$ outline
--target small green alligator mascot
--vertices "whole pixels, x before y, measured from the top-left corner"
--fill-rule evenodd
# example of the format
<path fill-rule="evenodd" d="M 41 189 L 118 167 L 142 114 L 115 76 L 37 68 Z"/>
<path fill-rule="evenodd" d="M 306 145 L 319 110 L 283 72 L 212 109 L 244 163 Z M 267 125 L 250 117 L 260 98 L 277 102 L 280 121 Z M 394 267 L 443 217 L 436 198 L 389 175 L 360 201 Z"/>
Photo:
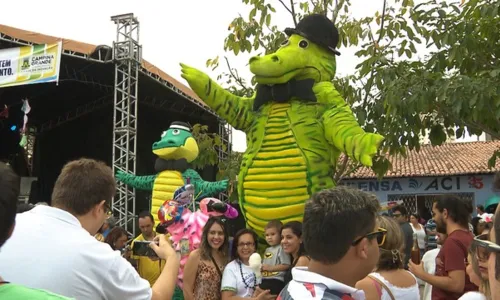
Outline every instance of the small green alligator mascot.
<path fill-rule="evenodd" d="M 295 29 L 289 27 L 284 31 L 289 37 L 275 53 L 260 57 L 251 57 L 249 65 L 257 83 L 255 95 L 250 98 L 235 96 L 218 85 L 201 71 L 182 64 L 182 76 L 201 99 L 236 129 L 244 131 L 247 136 L 247 149 L 244 155 L 238 179 L 238 194 L 240 198 L 240 206 L 249 226 L 262 236 L 267 222 L 273 219 L 280 219 L 284 222 L 295 220 L 302 221 L 305 203 L 312 193 L 337 185 L 333 180 L 336 162 L 341 152 L 367 166 L 372 166 L 372 159 L 383 139 L 381 135 L 365 132 L 359 125 L 352 112 L 332 83 L 336 69 L 335 55 L 341 55 L 336 49 L 339 38 L 338 30 L 329 19 L 322 15 L 315 14 L 304 17 Z"/>
<path fill-rule="evenodd" d="M 204 181 L 198 173 L 194 170 L 189 168 L 189 164 L 196 159 L 199 153 L 198 144 L 191 134 L 191 130 L 188 124 L 181 122 L 173 122 L 170 126 L 168 130 L 163 132 L 159 141 L 153 143 L 153 153 L 158 156 L 155 165 L 156 175 L 138 176 L 119 171 L 116 175 L 116 179 L 134 188 L 144 190 L 152 191 L 152 195 L 151 212 L 155 219 L 155 224 L 159 224 L 158 215 L 158 210 L 165 201 L 173 199 L 173 195 L 176 189 L 185 185 L 189 179 L 190 183 L 194 185 L 195 189 L 195 195 L 200 195 L 201 198 L 215 195 L 226 190 L 228 186 L 228 180 L 212 182 Z"/>

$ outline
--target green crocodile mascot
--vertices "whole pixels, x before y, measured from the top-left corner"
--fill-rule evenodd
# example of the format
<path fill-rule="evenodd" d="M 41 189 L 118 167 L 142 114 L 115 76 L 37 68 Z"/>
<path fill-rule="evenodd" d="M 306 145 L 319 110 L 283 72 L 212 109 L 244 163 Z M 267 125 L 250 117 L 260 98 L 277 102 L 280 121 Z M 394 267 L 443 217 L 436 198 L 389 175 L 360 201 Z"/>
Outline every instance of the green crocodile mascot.
<path fill-rule="evenodd" d="M 254 229 L 261 237 L 268 221 L 276 218 L 286 223 L 293 220 L 302 221 L 305 203 L 313 192 L 336 186 L 333 177 L 337 159 L 342 152 L 366 166 L 372 166 L 372 158 L 384 138 L 380 135 L 366 132 L 360 127 L 350 108 L 338 92 L 332 82 L 336 69 L 335 55 L 341 54 L 335 49 L 339 39 L 338 31 L 332 22 L 324 16 L 315 14 L 304 17 L 295 29 L 289 27 L 284 31 L 289 37 L 275 53 L 260 57 L 252 57 L 248 63 L 258 85 L 255 95 L 250 98 L 235 96 L 217 84 L 201 71 L 182 64 L 182 76 L 201 99 L 233 127 L 247 134 L 247 149 L 244 155 L 238 179 L 238 192 L 241 209 L 249 227 Z"/>
<path fill-rule="evenodd" d="M 119 171 L 116 175 L 116 179 L 136 189 L 152 191 L 151 212 L 155 219 L 155 224 L 159 224 L 158 215 L 158 210 L 163 203 L 167 200 L 173 199 L 173 194 L 177 188 L 181 187 L 186 184 L 188 179 L 195 188 L 195 195 L 202 197 L 212 196 L 217 194 L 226 190 L 228 186 L 228 180 L 212 182 L 204 181 L 198 173 L 194 170 L 189 168 L 189 163 L 195 160 L 199 153 L 198 145 L 192 134 L 188 124 L 181 122 L 173 122 L 170 126 L 168 130 L 163 132 L 159 141 L 153 143 L 153 153 L 158 156 L 155 165 L 156 175 L 138 176 Z"/>

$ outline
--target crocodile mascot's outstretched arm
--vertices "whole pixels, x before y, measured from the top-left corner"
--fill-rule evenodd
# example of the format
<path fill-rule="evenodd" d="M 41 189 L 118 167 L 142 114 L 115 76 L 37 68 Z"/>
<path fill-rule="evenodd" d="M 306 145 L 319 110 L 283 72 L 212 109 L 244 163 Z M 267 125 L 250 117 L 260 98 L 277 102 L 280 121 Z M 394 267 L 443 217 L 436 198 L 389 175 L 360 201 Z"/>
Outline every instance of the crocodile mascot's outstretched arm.
<path fill-rule="evenodd" d="M 257 84 L 255 96 L 250 99 L 233 96 L 216 85 L 202 72 L 183 65 L 183 77 L 199 97 L 233 126 L 243 130 L 247 135 L 247 148 L 243 158 L 238 179 L 238 192 L 240 207 L 248 225 L 263 237 L 266 224 L 273 219 L 280 219 L 283 223 L 302 220 L 305 203 L 315 191 L 335 187 L 332 176 L 336 170 L 335 159 L 342 152 L 368 166 L 372 165 L 372 157 L 383 138 L 376 134 L 364 132 L 357 122 L 352 112 L 336 90 L 332 82 L 336 69 L 336 55 L 341 54 L 336 50 L 339 40 L 338 30 L 325 15 L 315 14 L 303 18 L 295 28 L 287 28 L 285 32 L 288 38 L 275 53 L 250 58 L 249 65 Z"/>
<path fill-rule="evenodd" d="M 318 102 L 323 103 L 328 107 L 322 116 L 322 120 L 325 130 L 325 137 L 327 141 L 335 147 L 338 151 L 343 152 L 353 159 L 368 167 L 372 166 L 372 156 L 376 153 L 378 148 L 384 137 L 378 134 L 370 133 L 366 133 L 359 125 L 351 109 L 343 99 L 332 83 L 328 82 L 322 82 L 317 84 L 314 88 L 315 93 L 318 97 Z"/>
<path fill-rule="evenodd" d="M 254 113 L 252 110 L 254 98 L 240 97 L 232 94 L 221 87 L 206 74 L 196 69 L 183 64 L 181 64 L 182 70 L 182 76 L 189 84 L 195 93 L 210 107 L 221 117 L 227 121 L 235 129 L 247 132 L 255 118 Z"/>
<path fill-rule="evenodd" d="M 183 173 L 183 177 L 185 181 L 189 178 L 191 184 L 193 184 L 195 188 L 195 197 L 202 198 L 210 197 L 215 196 L 220 193 L 226 191 L 228 187 L 228 180 L 224 180 L 212 182 L 206 181 L 202 179 L 198 172 L 192 169 L 188 169 Z"/>
<path fill-rule="evenodd" d="M 143 190 L 152 191 L 153 189 L 154 182 L 157 176 L 158 175 L 155 175 L 137 176 L 133 174 L 129 174 L 121 171 L 118 171 L 115 176 L 116 180 L 122 182 L 127 185 L 131 187 L 136 189 Z"/>

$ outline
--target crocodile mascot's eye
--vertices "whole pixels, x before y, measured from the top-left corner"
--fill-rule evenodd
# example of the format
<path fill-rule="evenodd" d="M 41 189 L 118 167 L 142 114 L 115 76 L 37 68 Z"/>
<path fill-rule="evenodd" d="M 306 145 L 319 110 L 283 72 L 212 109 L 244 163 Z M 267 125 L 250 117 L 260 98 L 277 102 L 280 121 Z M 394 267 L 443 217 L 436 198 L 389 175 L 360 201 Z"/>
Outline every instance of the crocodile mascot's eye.
<path fill-rule="evenodd" d="M 163 131 L 161 135 L 161 138 L 165 137 L 166 133 L 166 131 Z"/>
<path fill-rule="evenodd" d="M 281 44 L 281 47 L 284 47 L 290 44 L 290 41 L 288 39 L 284 40 Z"/>
<path fill-rule="evenodd" d="M 180 130 L 176 129 L 175 128 L 172 132 L 173 135 L 179 135 L 180 134 Z"/>
<path fill-rule="evenodd" d="M 304 48 L 304 49 L 308 47 L 309 45 L 308 41 L 304 40 L 301 40 L 298 45 L 300 46 L 298 47 Z"/>

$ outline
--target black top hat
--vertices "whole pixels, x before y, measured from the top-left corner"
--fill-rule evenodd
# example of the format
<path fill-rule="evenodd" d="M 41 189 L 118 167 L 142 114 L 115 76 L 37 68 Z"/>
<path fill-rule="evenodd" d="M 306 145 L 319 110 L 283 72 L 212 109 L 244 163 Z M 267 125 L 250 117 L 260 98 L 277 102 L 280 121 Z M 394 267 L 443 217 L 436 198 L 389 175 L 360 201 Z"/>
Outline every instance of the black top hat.
<path fill-rule="evenodd" d="M 336 50 L 339 40 L 339 35 L 338 31 L 333 22 L 329 20 L 326 16 L 319 14 L 313 14 L 304 17 L 297 25 L 295 29 L 293 28 L 286 28 L 284 32 L 289 36 L 296 34 L 301 36 L 337 55 L 340 55 L 340 52 Z"/>

